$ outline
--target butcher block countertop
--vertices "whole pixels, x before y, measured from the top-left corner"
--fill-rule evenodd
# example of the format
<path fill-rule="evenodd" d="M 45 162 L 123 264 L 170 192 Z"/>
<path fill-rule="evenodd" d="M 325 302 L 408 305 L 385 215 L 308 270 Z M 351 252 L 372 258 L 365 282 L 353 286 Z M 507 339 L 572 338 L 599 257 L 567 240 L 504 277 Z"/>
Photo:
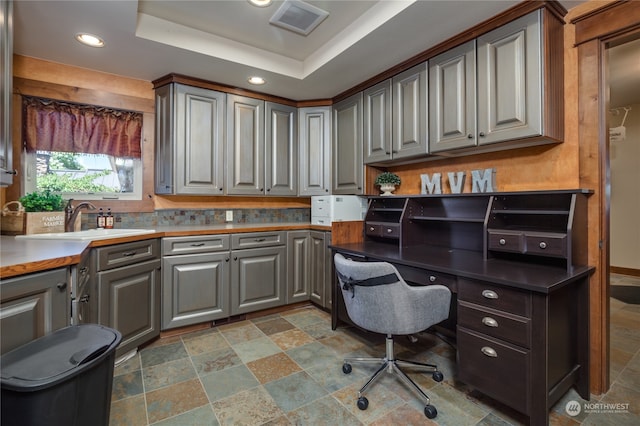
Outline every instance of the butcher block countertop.
<path fill-rule="evenodd" d="M 79 263 L 82 253 L 87 249 L 140 240 L 165 237 L 258 232 L 280 230 L 308 230 L 331 231 L 331 227 L 314 225 L 307 223 L 294 222 L 296 223 L 273 223 L 229 224 L 201 226 L 163 226 L 155 227 L 156 232 L 142 235 L 87 241 L 52 240 L 16 238 L 11 236 L 0 236 L 0 278 L 7 278 L 45 270 L 68 266 Z"/>

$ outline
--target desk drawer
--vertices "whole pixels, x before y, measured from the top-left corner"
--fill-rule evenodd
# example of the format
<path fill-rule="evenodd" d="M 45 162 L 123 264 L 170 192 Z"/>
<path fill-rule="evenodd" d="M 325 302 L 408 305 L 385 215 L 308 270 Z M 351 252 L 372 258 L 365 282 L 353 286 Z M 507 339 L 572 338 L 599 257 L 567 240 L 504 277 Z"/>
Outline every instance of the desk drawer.
<path fill-rule="evenodd" d="M 400 225 L 397 223 L 371 222 L 367 222 L 365 225 L 365 233 L 370 236 L 397 239 L 400 237 Z"/>
<path fill-rule="evenodd" d="M 563 234 L 535 233 L 528 233 L 525 235 L 526 243 L 526 253 L 549 256 L 566 258 L 567 235 Z"/>
<path fill-rule="evenodd" d="M 103 271 L 132 264 L 159 258 L 160 254 L 158 239 L 152 239 L 134 242 L 118 244 L 110 246 L 95 249 L 97 254 L 98 264 L 98 270 Z"/>
<path fill-rule="evenodd" d="M 522 349 L 458 326 L 457 333 L 459 378 L 465 383 L 527 415 L 530 411 L 527 403 L 528 397 L 530 354 L 529 350 Z"/>
<path fill-rule="evenodd" d="M 508 312 L 528 318 L 531 318 L 531 297 L 530 292 L 511 289 L 490 284 L 486 282 L 466 279 L 458 279 L 458 299 L 464 301 L 469 302 L 486 307 Z"/>
<path fill-rule="evenodd" d="M 410 283 L 421 285 L 433 285 L 437 284 L 445 286 L 453 292 L 457 292 L 457 280 L 456 276 L 424 269 L 395 264 L 396 267 L 402 276 L 404 280 Z"/>
<path fill-rule="evenodd" d="M 524 251 L 524 235 L 520 232 L 512 232 L 501 230 L 498 231 L 494 230 L 488 230 L 488 248 L 491 250 L 520 253 Z"/>
<path fill-rule="evenodd" d="M 531 323 L 529 319 L 479 306 L 462 301 L 458 301 L 458 324 L 463 327 L 471 329 L 496 338 L 501 339 L 530 349 Z"/>

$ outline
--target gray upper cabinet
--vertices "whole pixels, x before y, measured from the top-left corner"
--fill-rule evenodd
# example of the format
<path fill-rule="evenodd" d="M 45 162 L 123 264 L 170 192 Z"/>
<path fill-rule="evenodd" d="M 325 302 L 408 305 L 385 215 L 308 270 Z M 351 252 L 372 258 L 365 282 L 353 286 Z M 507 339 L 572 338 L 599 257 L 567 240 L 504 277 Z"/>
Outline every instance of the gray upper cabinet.
<path fill-rule="evenodd" d="M 303 196 L 320 195 L 326 195 L 331 188 L 331 107 L 308 107 L 299 109 L 299 179 L 298 194 Z"/>
<path fill-rule="evenodd" d="M 298 191 L 298 133 L 297 129 L 298 117 L 297 108 L 270 102 L 265 102 L 265 191 L 266 195 L 283 196 L 296 196 Z"/>
<path fill-rule="evenodd" d="M 265 192 L 264 155 L 264 101 L 252 98 L 233 95 L 227 95 L 227 193 L 238 195 L 261 195 Z"/>
<path fill-rule="evenodd" d="M 7 186 L 12 184 L 14 173 L 12 166 L 12 110 L 11 106 L 12 100 L 12 85 L 13 75 L 12 71 L 13 41 L 12 15 L 13 1 L 1 1 L 0 6 L 0 103 L 2 107 L 0 113 L 0 186 Z"/>
<path fill-rule="evenodd" d="M 363 164 L 363 138 L 362 91 L 335 104 L 333 108 L 333 118 L 332 123 L 333 127 L 332 150 L 332 194 L 363 194 L 363 183 L 364 179 Z"/>
<path fill-rule="evenodd" d="M 427 140 L 427 95 L 428 86 L 427 77 L 427 63 L 425 62 L 409 69 L 393 77 L 393 150 L 392 154 L 394 159 L 408 158 L 427 155 L 428 151 Z"/>
<path fill-rule="evenodd" d="M 368 164 L 392 159 L 392 84 L 391 80 L 386 80 L 363 91 L 363 133 L 364 155 L 364 163 Z"/>
<path fill-rule="evenodd" d="M 159 194 L 218 195 L 224 194 L 224 118 L 226 97 L 225 93 L 173 83 L 156 89 L 155 95 L 156 113 L 155 192 Z"/>
<path fill-rule="evenodd" d="M 478 38 L 478 115 L 479 145 L 502 141 L 542 135 L 542 64 L 541 11 L 536 11 L 516 20 Z"/>
<path fill-rule="evenodd" d="M 476 52 L 475 39 L 458 47 L 445 52 L 429 60 L 429 129 L 430 133 L 429 142 L 429 152 L 433 153 L 441 151 L 471 146 L 475 146 L 477 140 L 476 119 Z"/>
<path fill-rule="evenodd" d="M 555 87 L 561 87 L 563 77 L 561 64 L 562 58 L 552 59 L 553 46 L 561 45 L 562 40 L 553 39 L 553 31 L 545 35 L 542 31 L 543 10 L 537 10 L 429 60 L 430 105 L 430 152 L 444 155 L 458 149 L 472 147 L 486 147 L 483 151 L 545 143 L 547 139 L 557 142 L 562 140 L 563 127 L 554 116 L 562 112 L 562 100 L 551 94 Z M 559 24 L 549 17 L 549 28 Z M 489 149 L 485 146 L 502 143 Z"/>

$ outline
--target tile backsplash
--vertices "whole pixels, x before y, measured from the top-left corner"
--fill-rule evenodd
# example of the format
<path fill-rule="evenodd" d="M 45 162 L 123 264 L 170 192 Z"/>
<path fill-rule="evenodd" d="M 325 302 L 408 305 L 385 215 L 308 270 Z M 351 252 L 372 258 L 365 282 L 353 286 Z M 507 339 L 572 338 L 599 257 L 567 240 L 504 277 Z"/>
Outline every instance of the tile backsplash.
<path fill-rule="evenodd" d="M 259 223 L 301 222 L 310 222 L 311 213 L 310 208 L 257 209 L 167 209 L 139 213 L 122 213 L 114 212 L 115 228 L 153 228 L 159 226 L 191 226 L 218 225 L 228 223 L 242 224 Z M 95 228 L 97 213 L 82 213 L 81 226 L 83 230 Z M 230 223 L 225 221 L 227 210 L 233 210 L 233 219 Z"/>

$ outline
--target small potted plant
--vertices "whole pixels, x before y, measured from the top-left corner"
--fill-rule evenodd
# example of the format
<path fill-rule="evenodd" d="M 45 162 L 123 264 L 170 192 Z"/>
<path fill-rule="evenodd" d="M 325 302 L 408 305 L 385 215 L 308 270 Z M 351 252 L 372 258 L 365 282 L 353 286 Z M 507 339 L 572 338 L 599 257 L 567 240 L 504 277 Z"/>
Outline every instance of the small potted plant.
<path fill-rule="evenodd" d="M 395 189 L 396 186 L 401 184 L 401 180 L 397 174 L 390 172 L 384 172 L 376 177 L 374 184 L 380 187 L 380 190 L 383 191 L 381 195 L 386 196 L 390 196 Z"/>

